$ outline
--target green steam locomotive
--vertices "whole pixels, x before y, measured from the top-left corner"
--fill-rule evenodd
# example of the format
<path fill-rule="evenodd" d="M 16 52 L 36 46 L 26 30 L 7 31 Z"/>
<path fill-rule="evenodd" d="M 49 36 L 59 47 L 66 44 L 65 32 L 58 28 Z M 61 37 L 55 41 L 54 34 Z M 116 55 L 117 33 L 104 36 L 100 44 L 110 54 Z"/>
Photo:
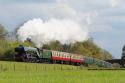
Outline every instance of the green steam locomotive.
<path fill-rule="evenodd" d="M 64 52 L 50 50 L 42 49 L 31 47 L 25 47 L 21 45 L 15 48 L 16 55 L 15 53 L 15 60 L 18 61 L 28 62 L 32 62 L 37 63 L 35 62 L 42 63 L 56 63 L 65 64 L 80 65 L 96 65 L 100 67 L 109 68 L 113 67 L 112 66 L 112 64 L 108 62 L 101 60 L 90 57 L 85 56 L 77 54 L 75 54 Z"/>

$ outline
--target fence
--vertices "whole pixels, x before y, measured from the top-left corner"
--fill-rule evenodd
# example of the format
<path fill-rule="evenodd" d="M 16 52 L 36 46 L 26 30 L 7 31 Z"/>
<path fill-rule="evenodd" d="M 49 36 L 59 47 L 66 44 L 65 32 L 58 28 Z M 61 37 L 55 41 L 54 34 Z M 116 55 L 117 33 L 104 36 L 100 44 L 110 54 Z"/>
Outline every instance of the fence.
<path fill-rule="evenodd" d="M 84 69 L 83 66 L 74 66 L 70 65 L 69 67 L 69 65 L 65 65 L 53 64 L 39 64 L 25 63 L 20 64 L 22 63 L 20 63 L 16 64 L 18 63 L 8 63 L 4 64 L 6 63 L 2 64 L 0 62 L 0 71 L 50 71 L 63 70 L 61 71 L 66 70 L 80 70 Z"/>

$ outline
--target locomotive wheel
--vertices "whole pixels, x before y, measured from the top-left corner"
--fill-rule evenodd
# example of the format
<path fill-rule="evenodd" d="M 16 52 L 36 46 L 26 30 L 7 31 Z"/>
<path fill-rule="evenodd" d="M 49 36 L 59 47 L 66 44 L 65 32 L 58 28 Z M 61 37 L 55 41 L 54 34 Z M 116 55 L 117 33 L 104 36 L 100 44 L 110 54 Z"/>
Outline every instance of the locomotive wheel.
<path fill-rule="evenodd" d="M 23 62 L 27 62 L 27 61 L 26 57 L 23 56 L 21 57 Z"/>

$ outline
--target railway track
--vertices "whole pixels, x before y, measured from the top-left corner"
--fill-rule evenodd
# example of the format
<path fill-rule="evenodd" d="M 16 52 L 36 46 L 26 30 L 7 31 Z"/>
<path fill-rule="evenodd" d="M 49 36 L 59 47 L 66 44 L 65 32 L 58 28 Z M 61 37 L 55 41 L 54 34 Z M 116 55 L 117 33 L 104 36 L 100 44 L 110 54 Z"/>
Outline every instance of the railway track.
<path fill-rule="evenodd" d="M 93 69 L 86 69 L 89 70 L 125 70 L 125 68 L 95 68 Z"/>

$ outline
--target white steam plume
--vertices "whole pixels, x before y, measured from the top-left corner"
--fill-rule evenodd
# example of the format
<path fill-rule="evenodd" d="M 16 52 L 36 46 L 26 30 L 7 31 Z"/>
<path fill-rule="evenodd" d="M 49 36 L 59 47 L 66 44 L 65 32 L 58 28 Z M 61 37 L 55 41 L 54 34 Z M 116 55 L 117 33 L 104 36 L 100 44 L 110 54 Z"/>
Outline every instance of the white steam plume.
<path fill-rule="evenodd" d="M 24 24 L 24 25 L 19 28 L 17 32 L 18 36 L 21 41 L 25 41 L 27 38 L 31 38 L 31 39 L 37 46 L 41 46 L 46 43 L 49 43 L 50 41 L 57 40 L 61 42 L 62 44 L 69 43 L 73 43 L 77 41 L 83 41 L 87 39 L 88 39 L 88 32 L 86 27 L 80 27 L 80 26 L 77 22 L 67 19 L 50 19 L 46 21 L 41 20 L 43 19 L 38 18 L 38 19 L 29 20 L 29 21 Z"/>

